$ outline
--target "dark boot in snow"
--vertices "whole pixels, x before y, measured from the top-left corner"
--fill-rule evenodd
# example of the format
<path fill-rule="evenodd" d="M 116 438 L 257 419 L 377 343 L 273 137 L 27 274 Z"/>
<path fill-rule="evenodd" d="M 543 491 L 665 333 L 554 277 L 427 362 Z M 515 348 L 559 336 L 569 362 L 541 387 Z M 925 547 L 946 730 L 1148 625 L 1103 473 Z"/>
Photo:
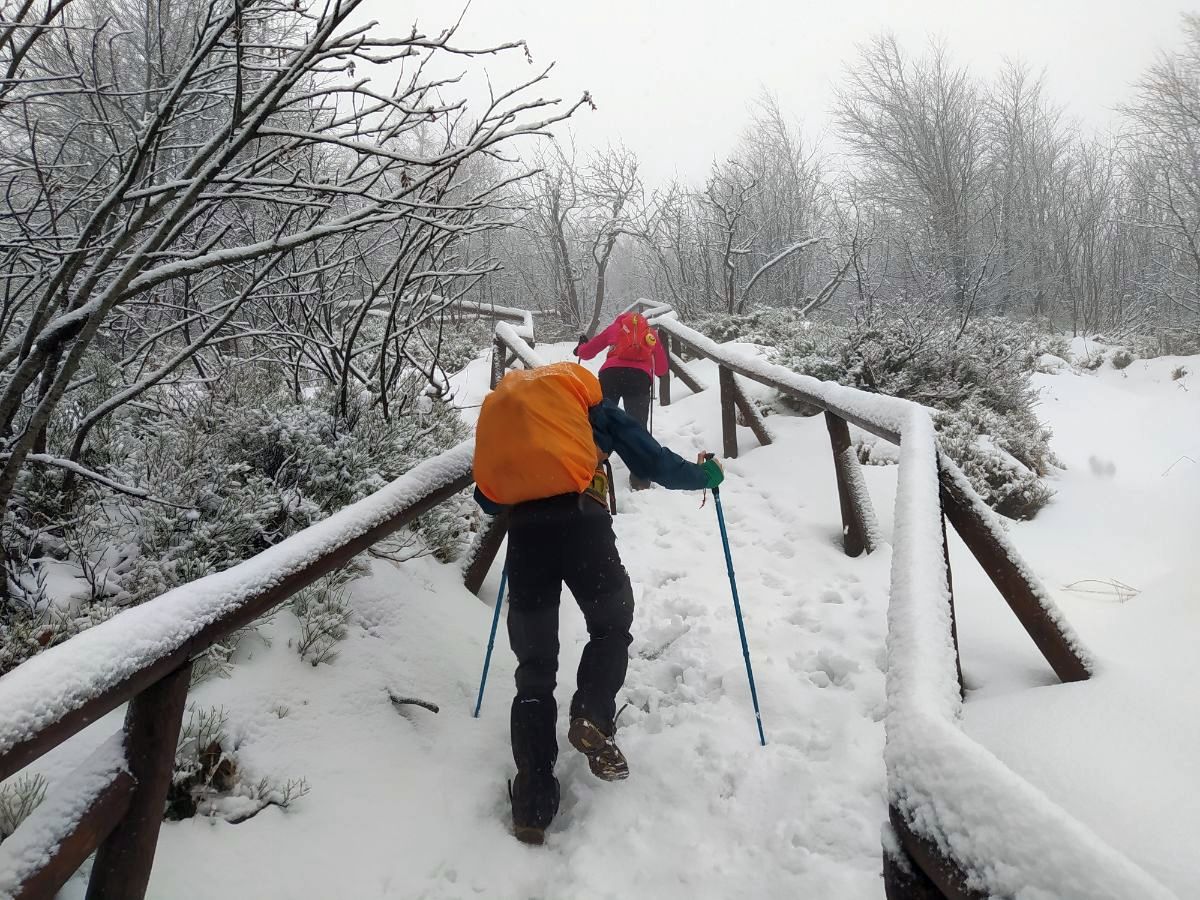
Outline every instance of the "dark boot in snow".
<path fill-rule="evenodd" d="M 574 718 L 571 723 L 567 738 L 573 747 L 587 756 L 590 769 L 595 776 L 607 781 L 623 780 L 629 776 L 628 763 L 612 737 L 603 733 L 597 725 L 585 718 Z"/>
<path fill-rule="evenodd" d="M 545 829 L 552 821 L 558 810 L 560 797 L 559 782 L 550 772 L 530 772 L 518 771 L 517 776 L 508 784 L 512 811 L 514 836 L 525 844 L 543 845 Z"/>

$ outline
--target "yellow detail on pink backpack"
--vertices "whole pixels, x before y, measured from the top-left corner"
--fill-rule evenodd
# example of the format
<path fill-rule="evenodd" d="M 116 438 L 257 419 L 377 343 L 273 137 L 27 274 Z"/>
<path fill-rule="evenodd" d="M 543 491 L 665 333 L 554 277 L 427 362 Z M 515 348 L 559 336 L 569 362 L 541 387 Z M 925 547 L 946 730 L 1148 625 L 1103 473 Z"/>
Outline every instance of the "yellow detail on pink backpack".
<path fill-rule="evenodd" d="M 484 401 L 476 428 L 474 475 L 479 490 L 492 502 L 508 505 L 569 493 L 581 493 L 591 485 L 599 459 L 588 415 L 589 409 L 603 400 L 599 382 L 591 372 L 576 363 L 562 362 L 527 370 L 509 371 Z"/>
<path fill-rule="evenodd" d="M 618 317 L 618 332 L 616 340 L 609 355 L 614 358 L 631 361 L 648 362 L 652 359 L 657 341 L 657 336 L 643 315 L 631 311 Z"/>

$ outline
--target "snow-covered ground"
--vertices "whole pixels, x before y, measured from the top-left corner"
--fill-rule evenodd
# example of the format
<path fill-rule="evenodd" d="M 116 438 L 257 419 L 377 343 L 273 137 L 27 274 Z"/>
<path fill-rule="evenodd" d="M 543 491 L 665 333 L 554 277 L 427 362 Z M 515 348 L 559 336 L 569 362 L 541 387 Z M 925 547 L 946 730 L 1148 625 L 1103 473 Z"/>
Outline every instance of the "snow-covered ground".
<path fill-rule="evenodd" d="M 1101 671 L 1087 683 L 1059 685 L 962 545 L 952 548 L 964 677 L 971 691 L 965 709 L 965 729 L 1009 765 L 1184 899 L 1200 896 L 1200 673 L 1195 649 L 1200 630 L 1200 562 L 1196 542 L 1200 516 L 1200 357 L 1137 360 L 1126 369 L 1034 376 L 1041 395 L 1041 416 L 1054 427 L 1053 447 L 1066 468 L 1052 478 L 1057 498 L 1031 522 L 1012 526 L 1014 541 L 1099 661 Z M 1179 380 L 1170 377 L 1179 365 L 1191 372 Z"/>
<path fill-rule="evenodd" d="M 478 599 L 462 589 L 458 568 L 420 559 L 399 567 L 381 561 L 353 589 L 354 624 L 334 664 L 313 669 L 289 647 L 300 628 L 283 610 L 246 645 L 231 679 L 206 682 L 190 698 L 197 707 L 223 706 L 240 765 L 248 775 L 307 779 L 312 791 L 286 811 L 270 808 L 238 826 L 201 817 L 164 825 L 149 894 L 155 898 L 500 897 L 776 897 L 881 898 L 880 826 L 886 817 L 883 762 L 884 652 L 890 548 L 853 561 L 844 556 L 828 435 L 822 418 L 771 416 L 775 445 L 760 449 L 748 429 L 739 429 L 743 457 L 730 461 L 723 495 L 768 743 L 758 746 L 713 507 L 694 494 L 655 490 L 631 495 L 619 465 L 618 544 L 635 585 L 637 609 L 619 738 L 633 769 L 627 783 L 600 783 L 562 739 L 562 809 L 542 849 L 521 845 L 510 836 L 505 780 L 513 771 L 507 736 L 513 664 L 501 626 L 481 719 L 470 718 L 498 583 L 499 561 Z M 1200 897 L 1197 855 L 1179 855 L 1198 834 L 1197 678 L 1188 645 L 1197 633 L 1194 544 L 1200 481 L 1200 450 L 1200 381 L 1168 377 L 1177 361 L 1152 361 L 1118 372 L 1040 375 L 1045 417 L 1056 429 L 1055 447 L 1068 468 L 1055 478 L 1059 498 L 1033 522 L 1012 527 L 1013 538 L 1102 662 L 1101 674 L 1087 685 L 1059 686 L 962 545 L 952 547 L 970 733 L 1183 897 Z M 672 407 L 655 409 L 655 434 L 684 456 L 721 447 L 717 390 L 693 396 L 676 380 Z M 582 618 L 564 590 L 559 697 L 565 709 L 585 634 Z M 34 767 L 52 777 L 120 726 L 113 714 Z M 890 466 L 864 469 L 884 537 L 890 535 L 896 470 Z M 1088 578 L 1116 578 L 1143 591 L 1126 602 L 1063 588 Z M 457 381 L 467 416 L 486 388 L 487 360 L 479 360 Z M 441 712 L 391 704 L 389 692 L 438 703 Z M 696 371 L 715 389 L 716 369 L 700 364 Z M 82 897 L 82 875 L 63 894 Z M 561 357 L 565 347 L 537 349 Z"/>

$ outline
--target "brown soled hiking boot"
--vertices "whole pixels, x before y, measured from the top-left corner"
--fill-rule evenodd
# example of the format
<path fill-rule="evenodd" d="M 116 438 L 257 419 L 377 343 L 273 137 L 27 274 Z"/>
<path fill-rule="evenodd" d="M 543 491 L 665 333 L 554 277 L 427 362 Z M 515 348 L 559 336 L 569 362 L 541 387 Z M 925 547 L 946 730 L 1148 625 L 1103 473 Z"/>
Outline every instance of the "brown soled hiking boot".
<path fill-rule="evenodd" d="M 512 808 L 513 834 L 522 843 L 542 846 L 546 829 L 556 815 L 560 800 L 560 791 L 557 779 L 547 772 L 531 773 L 518 771 L 516 777 L 509 782 L 509 796 Z"/>
<path fill-rule="evenodd" d="M 568 739 L 572 746 L 587 757 L 591 771 L 598 778 L 608 781 L 617 781 L 626 779 L 629 775 L 628 763 L 612 737 L 604 734 L 594 723 L 584 718 L 573 718 L 568 733 Z"/>

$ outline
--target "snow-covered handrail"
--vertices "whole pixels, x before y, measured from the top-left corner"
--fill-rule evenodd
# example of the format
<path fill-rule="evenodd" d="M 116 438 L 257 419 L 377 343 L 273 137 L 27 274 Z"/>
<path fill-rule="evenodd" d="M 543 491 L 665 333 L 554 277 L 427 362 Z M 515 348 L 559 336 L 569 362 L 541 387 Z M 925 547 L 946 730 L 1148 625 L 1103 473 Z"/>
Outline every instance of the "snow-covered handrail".
<path fill-rule="evenodd" d="M 916 404 L 813 379 L 718 344 L 678 321 L 670 307 L 638 301 L 662 332 L 727 370 L 798 397 L 845 425 L 844 420 L 900 445 L 888 634 L 887 767 L 892 826 L 885 851 L 885 878 L 893 867 L 888 896 L 930 896 L 905 892 L 904 859 L 913 859 L 944 897 L 1170 898 L 1172 894 L 974 742 L 957 726 L 962 707 L 951 595 L 943 549 L 943 511 L 981 562 L 1015 608 L 1048 657 L 1063 677 L 1085 677 L 1091 664 L 1086 652 L 1006 539 L 1002 527 L 951 461 L 939 453 L 929 413 Z M 30 659 L 0 679 L 0 779 L 6 778 L 120 704 L 130 700 L 124 736 L 80 767 L 4 845 L 0 857 L 0 896 L 52 893 L 99 844 L 93 875 L 110 895 L 141 897 L 145 890 L 186 696 L 192 658 L 470 484 L 473 442 L 468 441 L 418 465 L 387 487 L 239 565 L 197 580 L 121 614 Z M 476 312 L 496 313 L 495 358 L 501 371 L 511 357 L 528 368 L 545 364 L 535 350 L 531 313 L 476 304 Z M 486 570 L 491 556 L 480 556 L 474 568 Z"/>
<path fill-rule="evenodd" d="M 500 306 L 465 300 L 458 300 L 453 304 L 456 309 L 476 315 L 493 317 L 497 319 L 513 322 L 517 322 L 516 331 L 519 336 L 526 341 L 532 341 L 534 337 L 533 313 L 529 310 Z"/>
<path fill-rule="evenodd" d="M 901 424 L 900 461 L 895 509 L 887 645 L 886 761 L 893 830 L 906 850 L 920 861 L 923 855 L 935 864 L 922 867 L 946 897 L 1035 897 L 1110 900 L 1135 897 L 1167 900 L 1174 895 L 972 739 L 958 725 L 963 703 L 958 682 L 951 593 L 943 558 L 938 449 L 932 421 L 925 411 L 913 410 Z M 939 869 L 935 857 L 952 860 L 966 877 Z"/>
<path fill-rule="evenodd" d="M 918 404 L 817 380 L 717 343 L 679 322 L 671 308 L 642 301 L 630 308 L 641 308 L 657 329 L 728 370 L 781 391 L 900 446 L 899 484 L 895 508 L 888 637 L 888 696 L 886 760 L 892 821 L 887 858 L 899 897 L 915 887 L 909 874 L 893 869 L 899 848 L 919 865 L 938 893 L 947 897 L 1170 898 L 1170 892 L 960 730 L 962 700 L 952 598 L 943 546 L 943 510 L 1015 608 L 1013 590 L 1023 595 L 1022 621 L 1064 679 L 1086 677 L 1094 663 L 1079 639 L 1009 541 L 1003 527 L 952 460 L 939 451 L 930 413 Z"/>
<path fill-rule="evenodd" d="M 498 321 L 494 327 L 492 364 L 490 386 L 494 388 L 502 376 L 511 359 L 520 361 L 525 368 L 534 368 L 547 363 L 533 348 L 534 337 L 532 323 L 527 330 L 519 329 L 504 321 Z"/>
<path fill-rule="evenodd" d="M 495 327 L 495 338 L 497 342 L 502 344 L 510 351 L 527 367 L 532 368 L 546 364 L 545 360 L 528 344 L 526 339 L 514 328 L 506 322 L 498 322 Z"/>

